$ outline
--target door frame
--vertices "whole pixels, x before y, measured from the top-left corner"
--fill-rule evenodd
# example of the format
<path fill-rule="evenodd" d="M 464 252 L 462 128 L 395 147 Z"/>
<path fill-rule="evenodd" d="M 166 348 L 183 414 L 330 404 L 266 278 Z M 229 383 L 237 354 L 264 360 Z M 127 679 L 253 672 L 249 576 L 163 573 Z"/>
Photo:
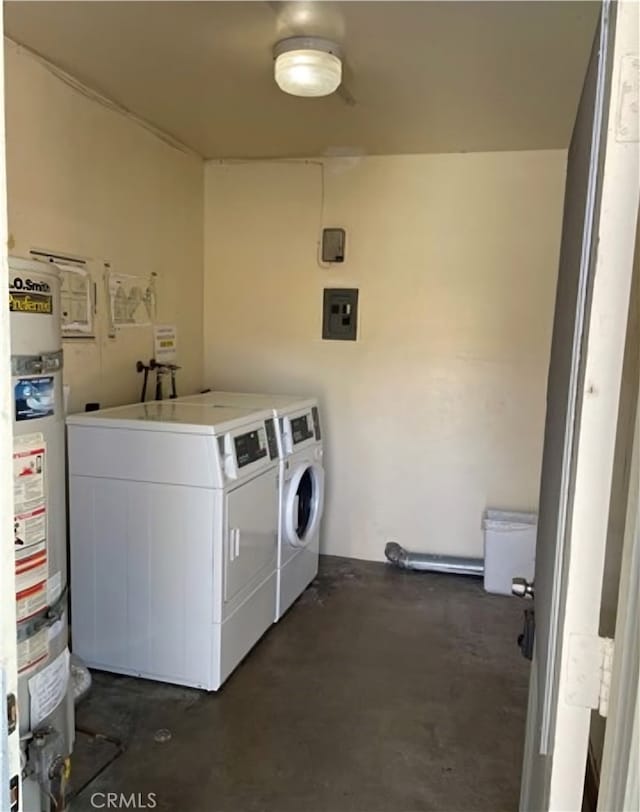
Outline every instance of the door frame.
<path fill-rule="evenodd" d="M 536 695 L 546 687 L 538 684 L 535 662 L 532 667 L 520 806 L 521 810 L 577 810 L 581 808 L 588 748 L 592 702 L 583 689 L 580 659 L 583 644 L 592 645 L 598 639 L 603 572 L 620 392 L 640 192 L 640 175 L 637 134 L 633 141 L 634 127 L 624 129 L 629 123 L 629 101 L 623 94 L 624 79 L 628 74 L 628 60 L 638 55 L 638 4 L 630 0 L 619 0 L 615 8 L 615 29 L 612 33 L 611 93 L 605 105 L 605 128 L 598 158 L 602 163 L 601 192 L 594 235 L 593 282 L 586 322 L 588 340 L 585 354 L 575 441 L 575 472 L 570 494 L 562 596 L 558 623 L 559 661 L 557 687 L 553 702 L 555 721 L 549 755 L 541 755 Z"/>
<path fill-rule="evenodd" d="M 629 481 L 629 497 L 625 525 L 623 551 L 615 633 L 615 643 L 609 712 L 607 718 L 598 802 L 598 811 L 638 809 L 639 787 L 640 684 L 639 680 L 640 638 L 638 631 L 638 619 L 640 615 L 640 391 L 637 403 L 631 467 Z"/>
<path fill-rule="evenodd" d="M 0 314 L 0 440 L 0 514 L 1 519 L 0 537 L 0 809 L 10 809 L 9 796 L 9 779 L 16 776 L 20 779 L 19 734 L 18 729 L 11 735 L 7 734 L 6 696 L 11 692 L 17 699 L 18 691 L 15 593 L 15 567 L 13 537 L 13 487 L 12 464 L 13 442 L 13 400 L 11 394 L 10 340 L 10 318 L 6 298 Z M 0 290 L 8 291 L 8 230 L 7 205 L 5 119 L 4 114 L 0 120 Z M 5 110 L 4 53 L 3 19 L 0 14 L 0 109 Z"/>

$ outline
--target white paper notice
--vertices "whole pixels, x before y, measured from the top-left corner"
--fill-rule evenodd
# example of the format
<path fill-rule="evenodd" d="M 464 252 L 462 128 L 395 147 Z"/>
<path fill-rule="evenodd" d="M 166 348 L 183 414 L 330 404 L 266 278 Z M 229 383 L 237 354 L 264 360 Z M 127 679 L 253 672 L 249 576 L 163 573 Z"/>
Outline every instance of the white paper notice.
<path fill-rule="evenodd" d="M 153 279 L 149 282 L 142 277 L 109 272 L 108 279 L 108 289 L 111 312 L 111 322 L 113 327 L 137 327 L 150 325 L 155 312 L 155 294 Z"/>
<path fill-rule="evenodd" d="M 92 281 L 89 270 L 85 267 L 57 262 L 57 266 L 60 271 L 61 285 L 61 298 L 62 330 L 63 334 L 92 336 L 92 326 L 93 306 L 91 292 Z"/>
<path fill-rule="evenodd" d="M 35 727 L 54 711 L 63 699 L 66 693 L 69 681 L 70 670 L 69 661 L 69 651 L 67 648 L 47 666 L 29 680 L 31 726 Z"/>
<path fill-rule="evenodd" d="M 163 364 L 175 363 L 177 352 L 177 329 L 175 325 L 156 325 L 154 328 L 154 357 L 157 362 Z"/>

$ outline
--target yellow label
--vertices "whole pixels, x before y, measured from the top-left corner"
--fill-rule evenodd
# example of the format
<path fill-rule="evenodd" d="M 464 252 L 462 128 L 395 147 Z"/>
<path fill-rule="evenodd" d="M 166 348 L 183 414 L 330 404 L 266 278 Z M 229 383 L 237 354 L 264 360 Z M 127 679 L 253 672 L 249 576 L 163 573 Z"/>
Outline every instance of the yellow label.
<path fill-rule="evenodd" d="M 50 315 L 53 313 L 52 302 L 52 298 L 50 295 L 27 292 L 17 292 L 13 291 L 9 293 L 9 303 L 11 312 L 15 312 Z"/>

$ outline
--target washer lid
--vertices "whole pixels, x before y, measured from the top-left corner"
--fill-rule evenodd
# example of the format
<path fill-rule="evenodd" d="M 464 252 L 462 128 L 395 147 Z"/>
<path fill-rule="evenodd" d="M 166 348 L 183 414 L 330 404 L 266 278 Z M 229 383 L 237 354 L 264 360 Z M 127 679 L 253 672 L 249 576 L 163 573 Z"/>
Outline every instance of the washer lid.
<path fill-rule="evenodd" d="M 272 394 L 220 391 L 212 391 L 204 393 L 179 398 L 178 402 L 191 403 L 202 403 L 217 407 L 228 407 L 250 409 L 272 409 L 275 416 L 281 416 L 295 410 L 317 406 L 317 398 L 294 395 L 276 395 Z"/>
<path fill-rule="evenodd" d="M 245 427 L 247 431 L 264 427 L 264 421 L 272 416 L 269 409 L 258 412 L 235 408 L 226 408 L 212 409 L 210 405 L 194 403 L 184 403 L 173 400 L 131 404 L 93 412 L 83 413 L 68 416 L 66 421 L 68 425 L 86 426 L 99 426 L 107 428 L 121 428 L 143 430 L 218 435 Z"/>

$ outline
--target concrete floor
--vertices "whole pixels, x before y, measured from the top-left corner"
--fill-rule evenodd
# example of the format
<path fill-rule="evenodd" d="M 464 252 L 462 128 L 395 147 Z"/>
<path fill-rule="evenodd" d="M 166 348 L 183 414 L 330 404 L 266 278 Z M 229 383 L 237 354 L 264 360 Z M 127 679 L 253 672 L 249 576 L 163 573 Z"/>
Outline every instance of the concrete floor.
<path fill-rule="evenodd" d="M 217 695 L 96 672 L 92 692 L 78 709 L 78 728 L 102 734 L 99 738 L 79 733 L 73 765 L 73 812 L 87 812 L 106 799 L 93 793 L 139 794 L 138 809 L 151 806 L 145 793 L 155 793 L 156 809 L 184 812 L 464 812 L 517 810 L 529 668 L 516 646 L 523 606 L 514 599 L 486 595 L 478 579 L 402 572 L 387 565 L 324 557 L 318 578 L 282 620 L 272 628 Z M 157 743 L 153 736 L 164 727 L 172 732 L 169 742 Z M 121 740 L 126 750 L 122 755 L 108 738 Z M 112 759 L 111 763 L 93 780 L 89 779 Z"/>

